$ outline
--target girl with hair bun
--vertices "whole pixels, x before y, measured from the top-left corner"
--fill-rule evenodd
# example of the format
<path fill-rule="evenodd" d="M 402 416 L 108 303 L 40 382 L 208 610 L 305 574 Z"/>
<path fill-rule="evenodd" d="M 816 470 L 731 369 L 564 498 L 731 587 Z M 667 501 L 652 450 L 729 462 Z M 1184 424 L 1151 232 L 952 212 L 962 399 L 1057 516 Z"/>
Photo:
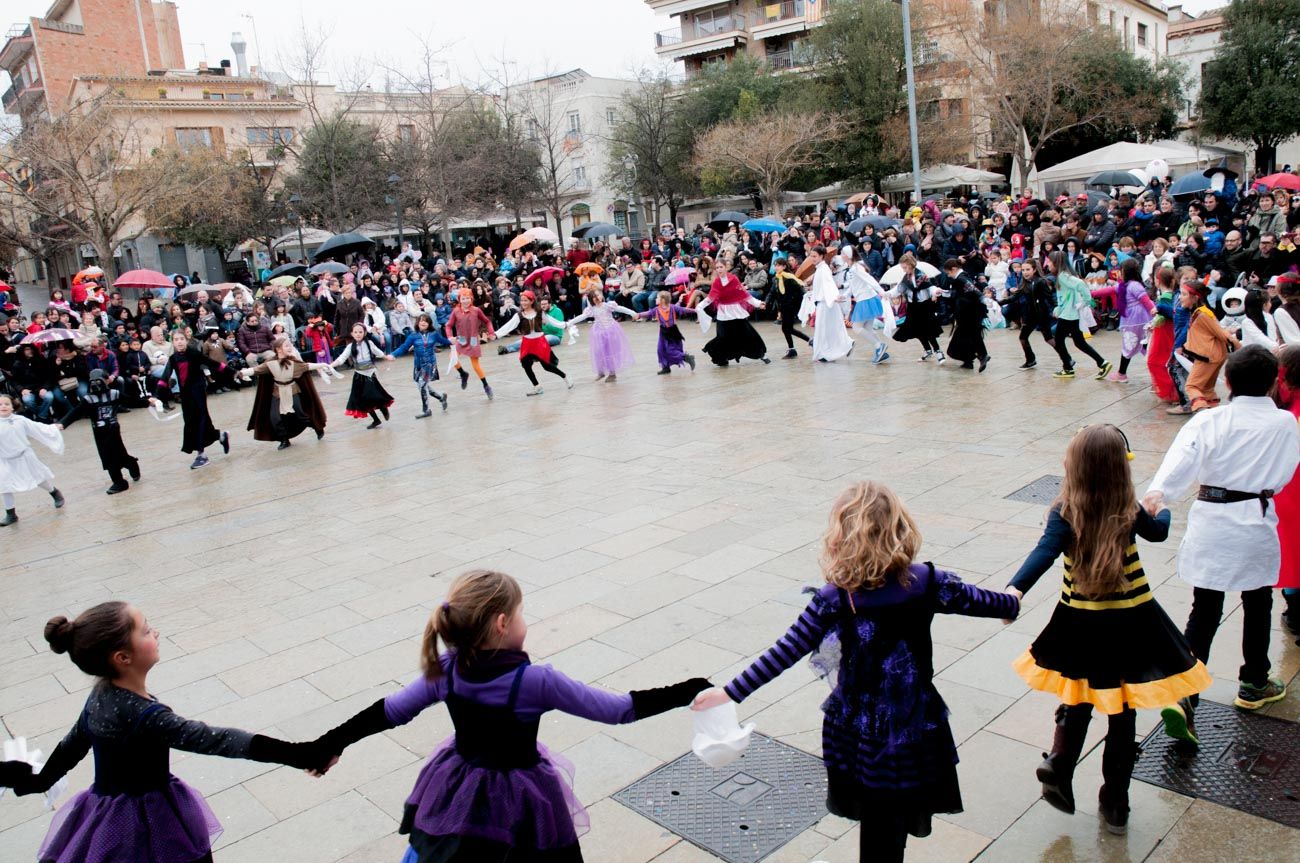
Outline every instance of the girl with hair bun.
<path fill-rule="evenodd" d="M 363 738 L 405 724 L 434 703 L 446 702 L 456 732 L 429 757 L 406 803 L 400 829 L 411 841 L 403 863 L 503 863 L 516 860 L 537 863 L 581 863 L 579 836 L 587 830 L 590 819 L 572 791 L 573 764 L 536 741 L 542 715 L 551 709 L 609 724 L 629 723 L 684 706 L 710 682 L 697 678 L 657 689 L 617 693 L 575 681 L 548 665 L 531 665 L 523 644 L 527 633 L 521 588 L 515 579 L 498 571 L 476 570 L 461 574 L 427 623 L 422 644 L 422 674 L 403 690 L 378 701 L 315 741 L 315 746 L 336 755 Z"/>
<path fill-rule="evenodd" d="M 708 690 L 697 697 L 692 708 L 700 711 L 732 701 L 741 702 L 812 651 L 818 651 L 811 664 L 834 687 L 823 707 L 823 754 L 828 776 L 828 808 L 833 814 L 860 821 L 860 860 L 896 863 L 903 860 L 907 836 L 929 836 L 933 814 L 963 811 L 956 769 L 957 751 L 948 722 L 948 710 L 933 683 L 931 624 L 935 613 L 1001 618 L 1015 617 L 1020 609 L 1017 597 L 965 585 L 955 574 L 916 561 L 922 535 L 895 492 L 876 482 L 858 482 L 846 490 L 834 504 L 823 543 L 822 565 L 826 584 L 814 591 L 807 607 L 778 642 L 724 688 Z"/>
<path fill-rule="evenodd" d="M 210 863 L 212 843 L 221 831 L 221 824 L 198 792 L 169 773 L 169 749 L 320 770 L 330 756 L 313 744 L 291 743 L 233 728 L 214 727 L 180 717 L 149 694 L 145 679 L 159 659 L 159 635 L 140 610 L 124 602 L 106 602 L 86 610 L 73 622 L 62 616 L 49 619 L 43 634 L 54 653 L 67 653 L 80 670 L 98 678 L 75 725 L 57 746 L 37 775 L 26 762 L 0 762 L 0 782 L 20 795 L 46 792 L 93 750 L 96 776 L 93 785 L 59 808 L 38 853 L 40 863 Z"/>

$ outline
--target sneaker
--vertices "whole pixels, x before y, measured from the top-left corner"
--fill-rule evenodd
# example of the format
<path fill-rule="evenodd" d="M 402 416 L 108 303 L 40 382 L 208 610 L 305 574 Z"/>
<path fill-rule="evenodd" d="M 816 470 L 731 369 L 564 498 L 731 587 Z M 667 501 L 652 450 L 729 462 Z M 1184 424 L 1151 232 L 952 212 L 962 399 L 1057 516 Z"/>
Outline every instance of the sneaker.
<path fill-rule="evenodd" d="M 129 485 L 125 483 L 117 484 L 119 483 L 114 483 L 106 490 L 106 494 L 111 495 L 115 495 L 126 491 L 129 489 Z"/>
<path fill-rule="evenodd" d="M 209 460 L 205 455 L 200 454 L 195 458 L 190 467 L 191 470 L 198 469 L 208 464 Z"/>
<path fill-rule="evenodd" d="M 1169 408 L 1164 412 L 1168 415 L 1179 416 L 1184 416 L 1189 415 L 1193 412 L 1191 407 L 1187 405 L 1177 405 Z"/>
<path fill-rule="evenodd" d="M 223 431 L 220 435 L 219 441 L 224 454 L 228 454 L 230 450 L 230 446 L 228 433 Z"/>
<path fill-rule="evenodd" d="M 485 394 L 490 401 L 494 400 L 494 393 L 490 385 L 485 381 L 483 387 Z"/>
<path fill-rule="evenodd" d="M 57 510 L 63 507 L 65 503 L 64 497 L 59 489 L 55 488 L 50 493 L 53 503 L 53 505 Z"/>
<path fill-rule="evenodd" d="M 414 416 L 416 419 L 420 419 L 427 418 L 431 416 L 431 411 L 426 408 L 420 413 Z"/>
<path fill-rule="evenodd" d="M 685 360 L 693 373 L 696 368 L 696 363 L 694 355 L 685 355 Z M 573 386 L 570 384 L 570 388 Z"/>
<path fill-rule="evenodd" d="M 542 395 L 544 391 L 540 385 L 530 391 L 526 392 L 526 396 L 538 396 Z"/>
<path fill-rule="evenodd" d="M 283 440 L 278 444 L 277 450 L 283 450 L 289 448 L 292 444 L 287 440 Z"/>
<path fill-rule="evenodd" d="M 1021 370 L 1028 370 L 1036 368 L 1037 362 L 1030 360 L 1032 361 L 1027 361 L 1018 367 L 1020 371 Z"/>
<path fill-rule="evenodd" d="M 782 359 L 791 359 L 797 357 L 797 352 L 795 349 L 791 348 L 783 355 Z"/>
<path fill-rule="evenodd" d="M 1099 368 L 1095 376 L 1095 379 L 1100 380 L 1106 379 L 1113 369 L 1113 364 L 1109 361 L 1105 361 Z"/>
<path fill-rule="evenodd" d="M 1128 383 L 1128 377 L 1124 374 L 1117 372 L 1112 372 L 1104 378 L 1109 382 L 1124 383 Z"/>
<path fill-rule="evenodd" d="M 765 356 L 761 358 L 761 360 L 765 365 L 771 363 L 771 359 Z"/>
<path fill-rule="evenodd" d="M 885 347 L 883 343 L 878 343 L 873 351 L 872 364 L 879 364 L 885 351 Z"/>
<path fill-rule="evenodd" d="M 918 362 L 925 362 L 929 360 L 933 355 L 933 351 L 926 351 L 918 360 Z"/>
<path fill-rule="evenodd" d="M 1076 375 L 1074 369 L 1064 369 L 1054 374 L 1053 377 L 1059 379 L 1074 379 Z"/>
<path fill-rule="evenodd" d="M 447 411 L 448 403 L 448 396 L 445 394 L 441 394 L 443 395 L 437 396 L 441 404 L 443 413 Z"/>
<path fill-rule="evenodd" d="M 564 379 L 567 389 L 572 390 L 574 387 L 573 379 L 567 377 Z"/>
<path fill-rule="evenodd" d="M 1194 720 L 1194 711 L 1189 698 L 1182 698 L 1177 703 L 1160 710 L 1165 734 L 1176 741 L 1175 748 L 1190 749 L 1194 752 L 1199 746 L 1199 740 L 1196 734 Z"/>
<path fill-rule="evenodd" d="M 462 390 L 466 390 L 469 379 L 469 374 L 463 369 L 457 369 L 460 377 L 460 385 Z"/>
<path fill-rule="evenodd" d="M 981 373 L 986 370 L 990 359 L 987 355 L 979 360 L 978 372 Z"/>
<path fill-rule="evenodd" d="M 671 373 L 671 369 L 665 366 L 660 369 L 657 373 L 659 375 L 667 375 Z"/>
<path fill-rule="evenodd" d="M 1268 704 L 1282 700 L 1286 694 L 1286 685 L 1280 680 L 1276 678 L 1270 678 L 1264 686 L 1258 687 L 1244 683 L 1240 684 L 1237 696 L 1233 703 L 1235 707 L 1244 710 L 1256 710 Z"/>
<path fill-rule="evenodd" d="M 937 363 L 941 365 L 946 362 L 946 355 L 942 352 L 937 352 Z"/>

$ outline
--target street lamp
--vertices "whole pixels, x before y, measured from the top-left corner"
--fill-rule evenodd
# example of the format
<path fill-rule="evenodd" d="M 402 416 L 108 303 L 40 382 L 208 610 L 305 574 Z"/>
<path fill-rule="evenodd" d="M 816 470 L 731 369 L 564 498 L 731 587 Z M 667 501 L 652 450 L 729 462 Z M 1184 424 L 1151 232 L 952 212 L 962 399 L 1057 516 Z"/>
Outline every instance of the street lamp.
<path fill-rule="evenodd" d="M 301 203 L 301 197 L 296 194 L 292 194 L 289 198 L 291 220 L 293 221 L 297 228 L 298 242 L 300 255 L 298 260 L 303 261 L 306 260 L 302 229 L 301 218 L 297 211 L 296 206 Z"/>
<path fill-rule="evenodd" d="M 913 182 L 914 205 L 919 206 L 921 202 L 921 185 L 919 147 L 917 123 L 916 90 L 914 77 L 912 39 L 910 21 L 910 0 L 900 0 L 904 43 L 909 126 Z"/>
<path fill-rule="evenodd" d="M 396 211 L 397 225 L 398 256 L 402 251 L 403 235 L 402 212 L 400 193 L 400 183 L 402 178 L 397 173 L 393 173 L 388 176 L 386 181 L 389 186 L 393 188 L 393 198 Z"/>

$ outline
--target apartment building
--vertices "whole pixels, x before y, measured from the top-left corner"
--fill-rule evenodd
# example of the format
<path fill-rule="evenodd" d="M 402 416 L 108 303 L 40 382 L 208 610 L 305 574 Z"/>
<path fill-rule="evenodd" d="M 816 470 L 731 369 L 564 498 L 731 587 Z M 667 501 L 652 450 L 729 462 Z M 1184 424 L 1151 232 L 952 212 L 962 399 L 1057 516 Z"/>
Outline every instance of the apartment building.
<path fill-rule="evenodd" d="M 726 62 L 741 53 L 766 61 L 777 69 L 795 69 L 805 66 L 811 59 L 806 39 L 810 29 L 820 24 L 825 9 L 830 0 L 785 0 L 779 3 L 755 0 L 645 0 L 654 11 L 676 18 L 679 26 L 655 33 L 655 50 L 662 59 L 682 61 L 688 78 L 711 63 Z"/>

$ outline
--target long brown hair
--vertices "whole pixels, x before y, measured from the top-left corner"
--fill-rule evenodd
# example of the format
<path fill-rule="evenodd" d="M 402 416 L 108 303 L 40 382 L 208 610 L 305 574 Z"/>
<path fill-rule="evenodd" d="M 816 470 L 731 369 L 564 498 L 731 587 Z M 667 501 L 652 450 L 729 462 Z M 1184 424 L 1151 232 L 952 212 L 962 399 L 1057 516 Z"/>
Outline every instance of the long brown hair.
<path fill-rule="evenodd" d="M 908 567 L 914 560 L 921 544 L 921 536 L 916 524 L 896 494 L 883 484 L 866 481 L 854 484 L 844 491 L 833 505 L 829 526 L 823 540 L 821 562 L 827 582 L 849 591 L 881 588 L 891 575 L 906 584 L 910 578 Z"/>
<path fill-rule="evenodd" d="M 510 576 L 500 572 L 480 569 L 465 572 L 454 581 L 446 599 L 431 615 L 424 632 L 421 648 L 421 667 L 427 678 L 434 679 L 442 674 L 438 645 L 439 638 L 450 649 L 454 649 L 460 661 L 472 662 L 478 652 L 492 649 L 490 643 L 494 621 L 503 613 L 508 619 L 522 603 L 522 591 L 517 581 Z"/>
<path fill-rule="evenodd" d="M 1119 591 L 1127 582 L 1124 563 L 1137 506 L 1132 483 L 1127 441 L 1119 428 L 1108 424 L 1093 424 L 1079 431 L 1069 443 L 1065 456 L 1065 477 L 1056 503 L 1062 517 L 1072 528 L 1075 543 L 1069 551 L 1074 590 L 1084 595 L 1103 596 Z"/>

